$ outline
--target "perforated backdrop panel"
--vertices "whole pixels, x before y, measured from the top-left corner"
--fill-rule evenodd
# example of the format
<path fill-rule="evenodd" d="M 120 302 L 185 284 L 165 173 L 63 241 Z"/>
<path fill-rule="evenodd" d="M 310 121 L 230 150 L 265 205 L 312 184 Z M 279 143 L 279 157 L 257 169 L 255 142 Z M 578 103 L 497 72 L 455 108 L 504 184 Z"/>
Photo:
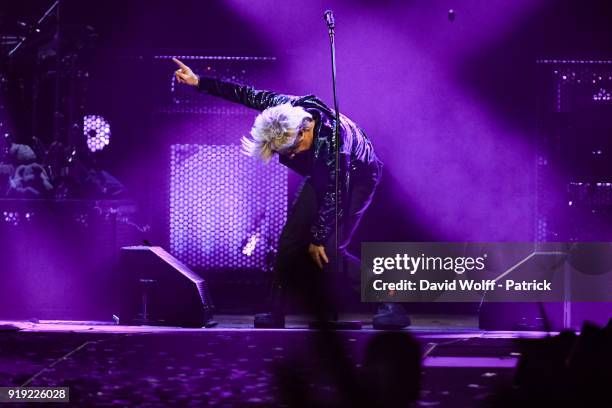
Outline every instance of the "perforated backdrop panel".
<path fill-rule="evenodd" d="M 170 229 L 170 252 L 178 258 L 192 267 L 213 268 L 236 268 L 241 269 L 262 268 L 266 267 L 266 253 L 275 247 L 287 214 L 287 169 L 275 160 L 266 166 L 242 153 L 239 145 L 214 145 L 176 144 L 171 146 L 170 203 L 169 211 Z"/>
<path fill-rule="evenodd" d="M 156 139 L 164 144 L 164 157 L 158 159 L 169 165 L 163 173 L 160 169 L 159 186 L 165 186 L 154 193 L 157 198 L 163 194 L 166 200 L 160 200 L 155 211 L 157 220 L 163 220 L 165 235 L 161 241 L 168 243 L 170 253 L 192 268 L 215 270 L 266 269 L 266 255 L 275 249 L 287 212 L 288 170 L 276 162 L 267 166 L 240 153 L 240 137 L 248 135 L 258 111 L 213 96 L 197 92 L 191 87 L 177 84 L 172 71 L 167 68 L 173 66 L 172 57 L 177 57 L 190 66 L 196 73 L 268 89 L 275 77 L 276 61 L 275 57 L 231 56 L 159 55 L 154 58 L 154 68 L 159 69 L 153 92 L 157 104 L 154 114 L 153 127 Z"/>

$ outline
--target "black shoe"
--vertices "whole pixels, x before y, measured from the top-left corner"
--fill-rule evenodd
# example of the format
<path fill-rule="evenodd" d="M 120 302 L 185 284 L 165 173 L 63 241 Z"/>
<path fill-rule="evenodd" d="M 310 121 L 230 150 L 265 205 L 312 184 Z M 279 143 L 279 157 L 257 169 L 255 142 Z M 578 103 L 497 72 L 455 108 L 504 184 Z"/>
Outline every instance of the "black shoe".
<path fill-rule="evenodd" d="M 215 321 L 212 312 L 206 311 L 204 314 L 204 323 L 203 327 L 206 328 L 212 328 L 217 326 L 218 324 L 219 323 Z"/>
<path fill-rule="evenodd" d="M 411 320 L 403 306 L 396 303 L 383 303 L 378 309 L 377 313 L 373 317 L 372 324 L 374 329 L 379 330 L 399 330 L 411 325 Z"/>
<path fill-rule="evenodd" d="M 254 328 L 285 328 L 285 318 L 284 314 L 268 312 L 269 313 L 260 313 L 255 315 L 254 320 Z"/>

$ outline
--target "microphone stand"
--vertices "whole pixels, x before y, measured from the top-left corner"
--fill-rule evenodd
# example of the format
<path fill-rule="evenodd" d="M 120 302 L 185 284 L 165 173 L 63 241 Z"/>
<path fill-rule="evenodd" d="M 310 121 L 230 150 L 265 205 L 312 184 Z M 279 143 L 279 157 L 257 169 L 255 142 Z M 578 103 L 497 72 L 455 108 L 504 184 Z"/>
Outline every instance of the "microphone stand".
<path fill-rule="evenodd" d="M 334 136 L 334 143 L 335 165 L 334 173 L 335 185 L 335 236 L 334 249 L 335 269 L 338 274 L 340 270 L 339 249 L 339 192 L 340 194 L 339 187 L 339 133 L 340 115 L 338 103 L 336 80 L 337 76 L 336 71 L 335 42 L 335 23 L 331 11 L 326 11 L 324 17 L 327 22 L 330 42 L 332 77 L 332 85 L 335 115 Z"/>
<path fill-rule="evenodd" d="M 334 171 L 335 185 L 335 234 L 334 247 L 335 269 L 336 273 L 340 273 L 339 240 L 340 229 L 339 220 L 339 200 L 340 194 L 339 171 L 340 149 L 340 113 L 338 103 L 336 84 L 336 67 L 335 44 L 335 23 L 332 11 L 327 9 L 324 14 L 324 19 L 327 23 L 330 42 L 332 77 L 332 82 L 335 116 L 334 135 L 333 144 L 334 142 L 335 165 Z M 337 310 L 333 310 L 333 322 L 327 322 L 327 328 L 334 329 L 347 329 L 358 330 L 362 328 L 361 321 L 338 321 L 338 315 Z"/>

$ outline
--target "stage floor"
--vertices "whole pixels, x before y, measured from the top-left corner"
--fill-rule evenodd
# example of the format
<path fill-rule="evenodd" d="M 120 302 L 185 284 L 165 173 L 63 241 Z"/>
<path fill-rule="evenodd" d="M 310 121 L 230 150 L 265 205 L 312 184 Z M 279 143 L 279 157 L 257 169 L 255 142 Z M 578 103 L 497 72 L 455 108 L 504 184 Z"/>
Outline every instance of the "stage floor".
<path fill-rule="evenodd" d="M 13 325 L 21 330 L 0 332 L 0 386 L 70 386 L 71 406 L 228 406 L 287 406 L 283 397 L 283 379 L 289 371 L 300 377 L 314 396 L 325 401 L 337 399 L 337 390 L 334 386 L 334 369 L 342 358 L 337 355 L 326 355 L 325 343 L 321 341 L 321 333 L 307 328 L 308 319 L 302 316 L 288 316 L 288 330 L 252 330 L 252 316 L 216 316 L 220 326 L 212 329 L 187 329 L 183 328 L 115 325 L 109 322 L 21 321 L 0 321 L 0 325 Z M 519 355 L 519 339 L 544 337 L 546 332 L 494 332 L 479 330 L 475 316 L 412 316 L 414 325 L 405 330 L 417 339 L 423 353 L 424 378 L 419 406 L 454 407 L 480 406 L 501 386 L 510 384 Z M 370 340 L 381 333 L 366 325 L 362 331 L 337 331 L 332 335 L 341 345 L 352 375 L 359 377 L 365 349 Z M 368 323 L 371 316 L 341 316 Z"/>

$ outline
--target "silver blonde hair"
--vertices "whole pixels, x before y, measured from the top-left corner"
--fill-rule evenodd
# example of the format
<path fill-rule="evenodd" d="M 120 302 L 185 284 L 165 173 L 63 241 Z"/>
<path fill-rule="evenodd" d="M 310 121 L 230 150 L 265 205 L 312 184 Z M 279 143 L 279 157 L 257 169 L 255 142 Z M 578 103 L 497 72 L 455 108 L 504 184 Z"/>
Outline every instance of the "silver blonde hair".
<path fill-rule="evenodd" d="M 312 115 L 303 108 L 296 106 L 292 106 L 290 102 L 272 107 L 266 109 L 255 118 L 254 124 L 250 132 L 251 138 L 246 137 L 242 137 L 242 149 L 244 153 L 250 156 L 259 158 L 265 163 L 269 162 L 275 152 L 281 152 L 286 151 L 296 146 L 299 141 L 297 136 L 302 128 L 308 121 L 312 120 Z"/>

